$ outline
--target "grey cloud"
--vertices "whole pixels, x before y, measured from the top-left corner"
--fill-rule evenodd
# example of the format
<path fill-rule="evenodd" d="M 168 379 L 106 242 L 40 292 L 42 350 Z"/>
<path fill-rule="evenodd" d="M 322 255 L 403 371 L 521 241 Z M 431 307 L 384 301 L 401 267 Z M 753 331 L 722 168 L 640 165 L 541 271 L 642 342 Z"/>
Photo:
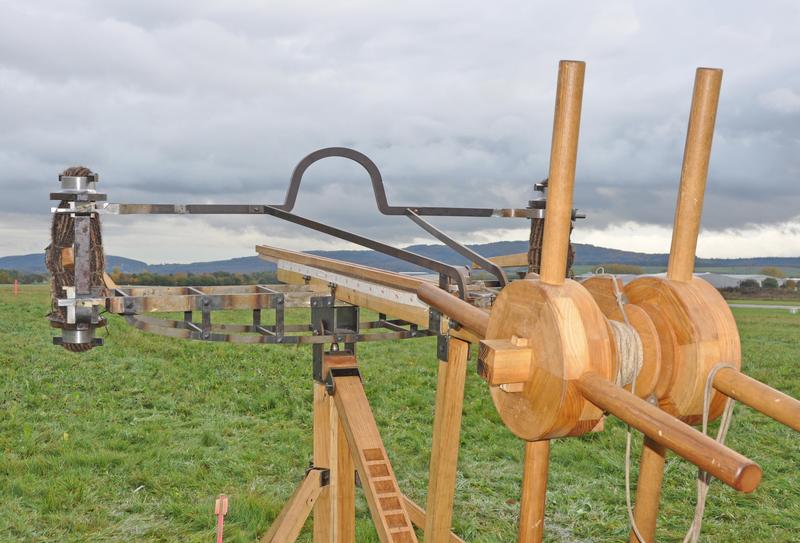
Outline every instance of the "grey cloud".
<path fill-rule="evenodd" d="M 795 25 L 800 9 L 794 2 L 709 4 L 692 2 L 574 2 L 563 5 L 533 2 L 276 3 L 188 1 L 166 3 L 74 0 L 62 2 L 5 2 L 0 23 L 0 161 L 3 167 L 0 229 L 5 229 L 7 212 L 44 215 L 57 172 L 70 163 L 86 163 L 101 173 L 103 187 L 116 202 L 281 202 L 293 167 L 307 152 L 328 145 L 354 146 L 372 157 L 383 171 L 390 200 L 399 204 L 522 206 L 529 200 L 531 185 L 547 175 L 557 59 L 580 58 L 588 61 L 575 202 L 591 215 L 581 228 L 601 228 L 624 220 L 663 225 L 671 224 L 695 66 L 714 65 L 725 69 L 704 226 L 722 229 L 745 223 L 777 223 L 797 216 L 796 180 L 800 171 L 800 50 Z M 297 212 L 400 244 L 420 235 L 409 222 L 380 216 L 374 209 L 366 174 L 339 159 L 314 165 L 302 187 Z M 215 218 L 201 225 L 243 233 L 250 225 L 267 235 L 296 236 L 296 228 L 269 221 L 253 224 L 249 218 Z M 525 228 L 522 221 L 435 220 L 461 238 L 474 236 L 476 228 Z M 145 219 L 119 218 L 134 226 Z"/>

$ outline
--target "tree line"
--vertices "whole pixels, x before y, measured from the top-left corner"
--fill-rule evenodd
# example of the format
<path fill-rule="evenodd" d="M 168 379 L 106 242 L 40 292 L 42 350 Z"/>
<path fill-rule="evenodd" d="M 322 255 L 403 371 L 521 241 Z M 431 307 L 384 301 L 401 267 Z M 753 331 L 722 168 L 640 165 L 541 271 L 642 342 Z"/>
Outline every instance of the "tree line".
<path fill-rule="evenodd" d="M 274 272 L 261 272 L 241 273 L 221 272 L 199 273 L 178 272 L 170 274 L 157 274 L 146 271 L 139 273 L 122 273 L 118 268 L 114 268 L 110 274 L 113 281 L 119 285 L 177 286 L 207 286 L 230 285 L 243 285 L 275 283 L 277 279 Z"/>
<path fill-rule="evenodd" d="M 229 273 L 231 272 L 193 273 L 180 272 L 171 274 L 157 274 L 145 271 L 141 273 L 123 273 L 116 267 L 110 275 L 114 282 L 121 285 L 183 286 L 206 286 L 229 285 L 266 284 L 277 282 L 275 272 Z M 33 284 L 48 283 L 50 274 L 22 272 L 15 270 L 0 269 L 0 284 L 13 284 L 15 280 L 22 284 Z"/>
<path fill-rule="evenodd" d="M 44 283 L 49 280 L 49 274 L 45 274 L 22 272 L 15 270 L 10 270 L 0 269 L 0 284 L 13 284 L 15 280 L 22 284 L 33 284 Z"/>

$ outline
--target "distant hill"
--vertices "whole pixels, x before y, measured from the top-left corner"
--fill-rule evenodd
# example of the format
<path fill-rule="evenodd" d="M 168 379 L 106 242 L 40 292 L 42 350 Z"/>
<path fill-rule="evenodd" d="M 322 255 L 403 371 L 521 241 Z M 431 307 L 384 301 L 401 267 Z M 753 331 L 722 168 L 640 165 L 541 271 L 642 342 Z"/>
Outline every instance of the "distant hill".
<path fill-rule="evenodd" d="M 109 255 L 106 258 L 108 270 L 118 267 L 125 273 L 138 273 L 147 270 L 153 273 L 168 274 L 181 272 L 190 273 L 206 273 L 220 271 L 235 273 L 243 273 L 274 270 L 274 266 L 256 256 L 242 257 L 224 260 L 183 264 L 148 264 L 138 260 Z M 606 263 L 630 264 L 646 267 L 666 267 L 668 254 L 651 254 L 605 248 L 586 244 L 575 244 L 576 254 L 575 265 L 588 266 Z M 313 254 L 394 271 L 419 271 L 417 267 L 382 254 L 366 250 L 341 250 L 337 251 L 308 251 Z M 697 258 L 696 267 L 709 268 L 755 268 L 769 266 L 800 268 L 800 257 L 759 257 L 757 258 L 721 259 Z M 45 273 L 44 254 L 34 254 L 0 257 L 0 269 L 15 270 L 32 273 Z M 465 259 L 444 245 L 412 245 L 405 249 L 424 256 L 452 264 L 467 264 Z M 505 241 L 493 243 L 470 245 L 477 252 L 488 257 L 527 251 L 528 241 Z"/>
<path fill-rule="evenodd" d="M 13 270 L 31 273 L 46 273 L 45 262 L 43 253 L 0 257 L 0 269 Z M 107 255 L 106 260 L 107 268 L 110 270 L 117 266 L 123 271 L 129 273 L 138 273 L 148 268 L 148 264 L 138 260 L 122 257 Z"/>

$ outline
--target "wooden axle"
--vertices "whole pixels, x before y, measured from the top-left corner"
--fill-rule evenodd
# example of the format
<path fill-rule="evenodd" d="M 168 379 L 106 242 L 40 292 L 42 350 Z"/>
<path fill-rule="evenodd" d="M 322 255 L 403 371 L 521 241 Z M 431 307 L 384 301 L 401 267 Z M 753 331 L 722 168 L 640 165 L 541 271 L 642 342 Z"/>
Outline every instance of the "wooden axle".
<path fill-rule="evenodd" d="M 661 371 L 661 348 L 656 325 L 643 308 L 631 303 L 625 303 L 621 308 L 618 296 L 622 294 L 624 287 L 618 279 L 607 276 L 597 276 L 584 280 L 581 284 L 589 291 L 608 320 L 623 323 L 628 322 L 640 339 L 643 351 L 642 361 L 635 384 L 635 394 L 644 399 L 653 393 Z M 618 366 L 626 353 L 616 353 Z M 625 384 L 626 390 L 632 390 L 631 385 Z"/>
<path fill-rule="evenodd" d="M 431 283 L 423 283 L 418 286 L 416 293 L 420 300 L 456 321 L 460 325 L 473 333 L 480 338 L 484 338 L 489 325 L 489 314 L 452 295 Z"/>

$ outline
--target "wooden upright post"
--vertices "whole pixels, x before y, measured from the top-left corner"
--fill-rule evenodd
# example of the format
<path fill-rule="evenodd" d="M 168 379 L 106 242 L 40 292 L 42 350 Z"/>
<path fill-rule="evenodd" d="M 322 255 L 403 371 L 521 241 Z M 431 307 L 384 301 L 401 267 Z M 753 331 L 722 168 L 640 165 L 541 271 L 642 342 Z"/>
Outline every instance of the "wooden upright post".
<path fill-rule="evenodd" d="M 706 183 L 723 70 L 708 68 L 697 68 L 682 166 L 680 185 L 675 215 L 667 276 L 670 280 L 687 282 L 692 279 Z M 645 437 L 638 479 L 634 517 L 641 535 L 649 542 L 654 542 L 666 453 L 665 448 Z M 630 542 L 639 543 L 636 535 L 631 531 Z"/>
<path fill-rule="evenodd" d="M 448 361 L 439 361 L 431 458 L 430 464 L 425 526 L 424 532 L 426 543 L 445 543 L 450 541 L 458 455 L 460 444 L 460 435 L 464 390 L 469 350 L 469 343 L 450 336 L 448 348 Z"/>
<path fill-rule="evenodd" d="M 573 204 L 573 193 L 575 174 L 585 69 L 585 63 L 577 61 L 560 61 L 559 66 L 553 131 L 551 147 L 547 203 L 542 251 L 541 280 L 547 284 L 559 285 L 563 283 L 566 275 L 566 265 Z"/>
<path fill-rule="evenodd" d="M 523 475 L 518 539 L 518 543 L 542 542 L 544 531 L 544 516 L 546 501 L 546 494 L 549 465 L 549 454 L 550 444 L 549 440 L 534 442 L 526 442 Z"/>
<path fill-rule="evenodd" d="M 641 542 L 632 530 L 629 539 L 630 543 L 651 543 L 655 542 L 655 534 L 659 507 L 666 455 L 666 448 L 645 436 L 641 457 L 638 482 L 636 492 L 634 518 L 638 531 L 645 541 Z"/>
<path fill-rule="evenodd" d="M 540 280 L 551 285 L 564 285 L 573 205 L 573 195 L 585 70 L 585 63 L 578 61 L 560 61 L 559 66 L 549 172 L 548 195 L 543 241 Z M 518 538 L 519 543 L 540 543 L 543 537 L 547 482 L 547 472 L 549 464 L 549 441 L 526 443 L 525 460 Z"/>
<path fill-rule="evenodd" d="M 314 382 L 314 450 L 313 455 L 315 467 L 329 470 L 329 484 L 323 488 L 314 508 L 313 543 L 355 543 L 355 470 L 350 450 L 332 398 L 328 395 L 324 384 Z"/>
<path fill-rule="evenodd" d="M 677 281 L 690 281 L 693 275 L 695 255 L 700 226 L 705 189 L 706 184 L 722 76 L 722 70 L 709 68 L 697 68 L 682 168 L 680 186 L 674 222 L 672 242 L 666 278 Z"/>

